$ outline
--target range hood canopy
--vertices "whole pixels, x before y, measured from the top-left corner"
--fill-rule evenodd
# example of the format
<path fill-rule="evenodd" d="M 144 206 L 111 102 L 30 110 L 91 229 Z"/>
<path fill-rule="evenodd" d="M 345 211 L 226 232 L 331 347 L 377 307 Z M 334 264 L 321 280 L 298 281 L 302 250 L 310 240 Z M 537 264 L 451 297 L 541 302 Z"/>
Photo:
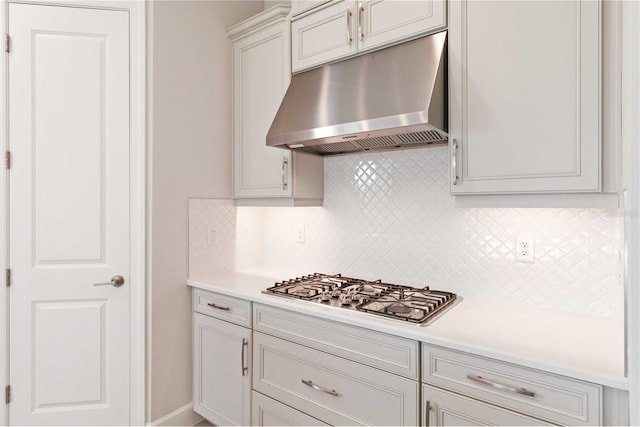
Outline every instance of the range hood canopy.
<path fill-rule="evenodd" d="M 350 153 L 368 150 L 407 147 L 447 142 L 446 45 L 446 31 L 295 75 L 292 80 L 267 135 L 267 145 L 323 155 Z"/>

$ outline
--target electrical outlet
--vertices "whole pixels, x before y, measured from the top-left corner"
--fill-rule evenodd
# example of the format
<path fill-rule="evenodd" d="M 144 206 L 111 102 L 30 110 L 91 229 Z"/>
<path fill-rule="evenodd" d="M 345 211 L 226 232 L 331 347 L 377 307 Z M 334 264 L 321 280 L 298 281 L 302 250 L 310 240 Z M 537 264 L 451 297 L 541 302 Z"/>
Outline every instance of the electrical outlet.
<path fill-rule="evenodd" d="M 295 242 L 298 243 L 305 243 L 305 229 L 304 225 L 301 225 L 296 227 L 295 232 Z"/>
<path fill-rule="evenodd" d="M 207 227 L 207 246 L 212 247 L 212 246 L 216 246 L 218 242 L 217 237 L 217 231 L 215 228 L 211 227 Z"/>
<path fill-rule="evenodd" d="M 533 236 L 516 236 L 515 241 L 515 260 L 518 262 L 527 262 L 531 263 L 535 262 L 535 249 L 534 240 Z"/>

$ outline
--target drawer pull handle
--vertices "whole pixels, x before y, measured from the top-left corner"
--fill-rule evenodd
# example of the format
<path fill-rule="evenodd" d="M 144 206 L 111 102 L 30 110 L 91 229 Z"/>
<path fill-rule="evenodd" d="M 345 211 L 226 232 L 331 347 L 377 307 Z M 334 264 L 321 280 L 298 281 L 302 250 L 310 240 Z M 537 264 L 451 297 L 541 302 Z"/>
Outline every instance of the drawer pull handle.
<path fill-rule="evenodd" d="M 243 378 L 245 376 L 247 371 L 248 371 L 248 367 L 245 366 L 245 348 L 248 347 L 248 341 L 244 338 L 242 339 L 241 358 L 241 370 Z"/>
<path fill-rule="evenodd" d="M 524 388 L 519 388 L 495 382 L 473 374 L 468 374 L 466 378 L 475 382 L 495 388 L 500 390 L 523 395 L 531 397 L 535 397 L 535 393 Z"/>
<path fill-rule="evenodd" d="M 347 40 L 349 45 L 351 45 L 353 40 L 351 34 L 351 19 L 352 13 L 350 8 L 348 9 L 347 10 L 347 15 L 346 13 L 347 19 Z"/>
<path fill-rule="evenodd" d="M 226 307 L 217 305 L 213 303 L 208 303 L 207 305 L 213 308 L 219 309 L 220 310 L 229 311 L 230 309 L 230 307 Z"/>
<path fill-rule="evenodd" d="M 285 157 L 283 157 L 282 166 L 282 191 L 286 191 L 288 187 L 287 176 L 288 159 Z"/>
<path fill-rule="evenodd" d="M 365 10 L 361 1 L 359 4 L 359 17 L 358 15 L 359 23 L 359 36 L 361 41 L 364 40 L 365 35 L 364 32 L 364 22 L 363 24 Z"/>
<path fill-rule="evenodd" d="M 431 404 L 429 400 L 426 401 L 425 421 L 425 425 L 426 427 L 430 427 L 430 412 L 432 408 Z"/>
<path fill-rule="evenodd" d="M 451 145 L 451 181 L 452 185 L 456 186 L 458 181 L 457 168 L 457 147 L 458 149 L 457 141 L 453 138 Z"/>
<path fill-rule="evenodd" d="M 304 384 L 317 390 L 329 394 L 333 396 L 339 396 L 339 393 L 338 393 L 334 390 L 319 386 L 315 384 L 310 380 L 301 380 L 303 384 Z"/>

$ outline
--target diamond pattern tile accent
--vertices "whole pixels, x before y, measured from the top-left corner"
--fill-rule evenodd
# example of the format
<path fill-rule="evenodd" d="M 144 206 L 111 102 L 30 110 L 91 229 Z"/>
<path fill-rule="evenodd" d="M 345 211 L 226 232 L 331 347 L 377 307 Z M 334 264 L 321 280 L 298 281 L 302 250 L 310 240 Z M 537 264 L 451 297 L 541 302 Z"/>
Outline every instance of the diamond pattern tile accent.
<path fill-rule="evenodd" d="M 448 193 L 448 155 L 446 147 L 430 147 L 418 149 L 325 158 L 325 195 L 323 208 L 264 208 L 261 226 L 264 238 L 263 262 L 266 267 L 282 269 L 292 265 L 310 272 L 333 272 L 418 286 L 430 285 L 435 288 L 449 289 L 460 294 L 615 317 L 622 316 L 623 299 L 621 253 L 623 242 L 623 212 L 615 209 L 507 209 L 455 208 L 454 197 Z M 516 263 L 513 258 L 516 234 L 534 235 L 536 263 Z M 294 224 L 305 224 L 306 244 L 294 243 Z M 239 213 L 251 208 L 238 208 Z"/>
<path fill-rule="evenodd" d="M 233 271 L 235 263 L 234 251 L 235 253 L 236 208 L 232 200 L 206 199 L 189 199 L 189 277 L 193 279 L 204 278 L 216 271 Z M 216 244 L 209 245 L 207 237 L 208 229 L 216 229 Z"/>
<path fill-rule="evenodd" d="M 189 199 L 189 277 L 193 279 L 205 278 L 216 272 L 250 268 L 263 265 L 263 208 L 249 208 L 238 210 L 232 200 L 224 199 Z M 209 229 L 215 229 L 217 238 L 215 244 L 208 244 L 207 235 Z"/>
<path fill-rule="evenodd" d="M 501 301 L 508 301 L 570 311 L 614 317 L 623 316 L 623 295 L 621 255 L 623 240 L 623 212 L 615 209 L 515 209 L 457 208 L 448 191 L 448 155 L 446 146 L 418 149 L 325 158 L 325 194 L 323 207 L 297 208 L 236 208 L 231 200 L 189 200 L 189 273 L 192 278 L 205 277 L 213 272 L 262 266 L 273 269 L 336 273 L 417 286 L 427 285 L 456 292 L 462 296 L 476 296 Z M 519 234 L 534 235 L 536 263 L 515 263 L 514 258 L 515 237 Z M 216 228 L 219 242 L 212 247 L 207 244 L 207 226 Z M 305 225 L 305 244 L 295 243 L 295 227 Z"/>

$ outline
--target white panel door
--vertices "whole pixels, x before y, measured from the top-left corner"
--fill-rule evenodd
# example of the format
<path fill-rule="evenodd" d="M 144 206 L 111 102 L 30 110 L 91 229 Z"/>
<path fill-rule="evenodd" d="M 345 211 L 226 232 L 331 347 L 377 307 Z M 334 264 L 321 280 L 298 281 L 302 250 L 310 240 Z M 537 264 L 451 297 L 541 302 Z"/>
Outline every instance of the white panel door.
<path fill-rule="evenodd" d="M 11 425 L 120 425 L 129 423 L 129 269 L 129 21 L 128 12 L 21 4 L 9 4 L 9 31 L 11 38 L 9 74 L 10 147 L 13 159 L 10 175 L 10 264 L 13 276 L 10 291 L 10 380 L 12 395 L 9 412 Z M 125 277 L 124 286 L 116 287 L 108 283 L 116 274 Z"/>

